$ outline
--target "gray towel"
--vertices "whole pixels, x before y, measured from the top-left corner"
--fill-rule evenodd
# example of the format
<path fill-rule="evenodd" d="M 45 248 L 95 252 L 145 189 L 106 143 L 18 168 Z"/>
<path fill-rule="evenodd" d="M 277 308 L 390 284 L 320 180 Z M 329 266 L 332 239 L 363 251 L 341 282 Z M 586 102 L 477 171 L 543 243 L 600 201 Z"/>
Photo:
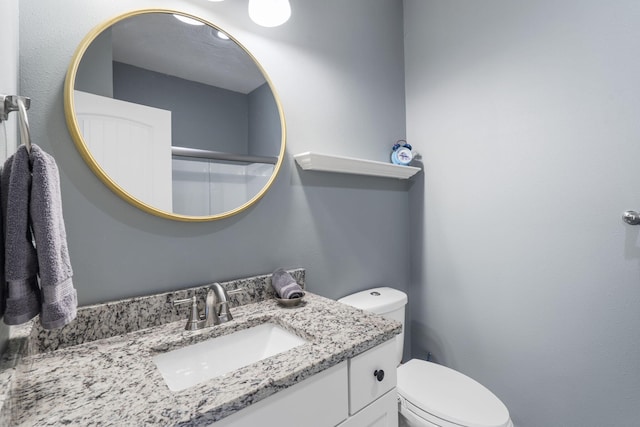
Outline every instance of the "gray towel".
<path fill-rule="evenodd" d="M 42 296 L 42 306 L 40 318 L 43 328 L 48 329 L 60 328 L 76 318 L 77 306 L 77 294 L 72 282 L 73 273 L 68 252 L 65 227 L 63 219 L 58 169 L 54 158 L 45 152 L 37 144 L 32 144 L 31 152 L 32 170 L 32 185 L 30 197 L 30 214 L 36 247 Z"/>
<path fill-rule="evenodd" d="M 4 251 L 5 246 L 4 243 L 4 228 L 2 202 L 0 201 L 0 319 L 4 315 L 6 304 L 5 285 L 6 287 L 4 268 L 4 260 L 5 256 Z M 0 192 L 4 191 L 3 190 L 2 185 L 2 168 L 0 165 Z M 1 201 L 2 196 L 0 194 L 0 199 Z"/>
<path fill-rule="evenodd" d="M 31 175 L 29 165 L 29 155 L 25 147 L 21 146 L 14 155 L 5 162 L 0 179 L 1 188 L 0 192 L 4 223 L 5 279 L 7 283 L 6 302 L 6 309 L 4 315 L 4 322 L 8 325 L 15 325 L 23 323 L 35 317 L 40 311 L 40 294 L 37 279 L 38 266 L 36 254 L 29 225 L 29 199 L 31 180 Z"/>
<path fill-rule="evenodd" d="M 271 283 L 278 296 L 283 299 L 301 298 L 304 294 L 302 289 L 291 275 L 283 269 L 280 268 L 274 271 L 271 278 Z"/>

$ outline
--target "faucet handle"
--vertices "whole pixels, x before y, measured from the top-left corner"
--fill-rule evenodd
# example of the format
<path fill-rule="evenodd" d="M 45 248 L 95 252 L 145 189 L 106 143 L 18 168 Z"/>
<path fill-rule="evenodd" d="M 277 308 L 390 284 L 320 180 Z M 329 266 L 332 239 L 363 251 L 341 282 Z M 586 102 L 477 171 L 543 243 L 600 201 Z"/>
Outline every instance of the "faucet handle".
<path fill-rule="evenodd" d="M 221 323 L 228 321 L 233 320 L 233 317 L 230 311 L 229 305 L 229 301 L 224 301 L 219 303 L 218 315 Z M 224 307 L 224 316 L 222 313 Z"/>
<path fill-rule="evenodd" d="M 209 289 L 207 293 L 206 299 L 205 310 L 205 327 L 209 327 L 220 324 L 220 321 L 218 315 L 216 311 L 216 307 L 218 303 L 218 299 L 213 289 Z"/>
<path fill-rule="evenodd" d="M 230 311 L 229 304 L 229 292 L 221 286 L 219 288 L 222 292 L 221 301 L 218 301 L 218 311 L 217 313 L 220 319 L 220 322 L 223 323 L 227 321 L 233 320 L 233 317 Z M 223 307 L 224 309 L 224 315 L 223 312 Z"/>
<path fill-rule="evenodd" d="M 200 319 L 200 314 L 197 305 L 197 299 L 195 295 L 190 298 L 184 299 L 174 300 L 173 303 L 174 306 L 191 303 L 191 310 L 185 328 L 187 330 L 196 330 L 201 329 L 204 325 L 205 321 Z"/>

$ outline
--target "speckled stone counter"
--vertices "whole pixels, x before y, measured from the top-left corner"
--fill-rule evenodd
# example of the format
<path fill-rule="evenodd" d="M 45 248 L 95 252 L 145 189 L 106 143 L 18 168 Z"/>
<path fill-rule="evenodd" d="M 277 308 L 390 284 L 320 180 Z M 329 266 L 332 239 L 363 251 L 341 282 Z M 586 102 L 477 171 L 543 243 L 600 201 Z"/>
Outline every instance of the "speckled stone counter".
<path fill-rule="evenodd" d="M 96 339 L 75 338 L 83 342 L 73 344 L 73 340 L 53 339 L 33 325 L 17 331 L 17 338 L 10 341 L 10 351 L 5 355 L 0 380 L 0 385 L 10 389 L 10 396 L 5 396 L 0 425 L 30 426 L 51 425 L 206 425 L 231 414 L 394 337 L 401 329 L 401 325 L 310 293 L 306 294 L 304 303 L 294 308 L 282 308 L 274 299 L 268 276 L 259 276 L 240 283 L 236 281 L 223 284 L 226 289 L 246 289 L 234 299 L 233 321 L 198 331 L 184 331 L 186 313 L 174 313 L 180 320 L 169 318 L 132 330 L 124 330 L 115 335 L 109 331 L 109 324 L 102 321 L 103 337 L 99 332 Z M 272 322 L 308 340 L 306 344 L 181 391 L 170 392 L 152 359 L 154 355 L 260 324 L 266 322 Z M 119 312 L 118 323 L 130 325 L 133 319 L 126 320 L 124 307 L 134 307 L 132 318 L 140 307 L 130 300 L 112 304 L 110 310 Z M 160 309 L 167 308 L 174 298 L 201 292 L 199 287 L 176 294 L 149 297 L 161 301 Z M 304 270 L 292 271 L 299 283 L 304 282 Z M 97 325 L 85 328 L 82 324 L 75 326 L 76 330 L 96 329 Z M 91 307 L 96 312 L 103 312 L 104 305 Z M 158 307 L 147 306 L 151 313 L 158 313 Z"/>

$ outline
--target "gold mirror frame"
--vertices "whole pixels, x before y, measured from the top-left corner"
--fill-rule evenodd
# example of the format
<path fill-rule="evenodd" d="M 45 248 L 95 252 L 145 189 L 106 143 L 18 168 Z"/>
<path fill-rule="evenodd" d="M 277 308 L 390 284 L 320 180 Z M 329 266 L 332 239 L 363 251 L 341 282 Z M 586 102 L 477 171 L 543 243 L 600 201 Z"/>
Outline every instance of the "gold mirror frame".
<path fill-rule="evenodd" d="M 246 47 L 228 33 L 217 26 L 197 16 L 179 11 L 167 9 L 141 9 L 119 15 L 93 28 L 83 39 L 74 54 L 66 75 L 64 89 L 64 107 L 67 125 L 73 140 L 81 156 L 96 176 L 110 189 L 121 198 L 136 207 L 150 214 L 164 218 L 187 222 L 200 222 L 216 220 L 226 218 L 242 212 L 257 202 L 270 188 L 277 176 L 283 161 L 286 143 L 286 128 L 284 114 L 281 102 L 270 78 L 262 66 Z M 280 152 L 271 176 L 263 188 L 252 198 L 243 204 L 231 210 L 214 215 L 206 216 L 193 216 L 173 213 L 162 210 L 146 203 L 133 196 L 113 180 L 99 164 L 90 151 L 83 137 L 75 114 L 74 97 L 75 81 L 79 66 L 84 54 L 93 41 L 104 31 L 120 21 L 139 15 L 157 13 L 176 14 L 199 21 L 212 28 L 223 32 L 245 52 L 253 61 L 264 77 L 272 92 L 280 118 L 281 136 Z"/>

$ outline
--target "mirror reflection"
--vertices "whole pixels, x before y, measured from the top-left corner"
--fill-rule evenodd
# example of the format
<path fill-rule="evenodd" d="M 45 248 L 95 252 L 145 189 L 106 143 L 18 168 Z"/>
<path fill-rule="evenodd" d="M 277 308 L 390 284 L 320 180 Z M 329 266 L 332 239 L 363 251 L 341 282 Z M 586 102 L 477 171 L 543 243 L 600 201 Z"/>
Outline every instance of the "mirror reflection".
<path fill-rule="evenodd" d="M 168 11 L 139 11 L 117 18 L 91 36 L 81 46 L 70 68 L 65 96 L 71 98 L 68 121 L 79 149 L 94 171 L 116 192 L 135 205 L 157 215 L 184 220 L 218 219 L 240 211 L 253 203 L 267 190 L 280 166 L 284 150 L 284 121 L 281 107 L 263 70 L 247 50 L 219 29 L 192 16 Z"/>

